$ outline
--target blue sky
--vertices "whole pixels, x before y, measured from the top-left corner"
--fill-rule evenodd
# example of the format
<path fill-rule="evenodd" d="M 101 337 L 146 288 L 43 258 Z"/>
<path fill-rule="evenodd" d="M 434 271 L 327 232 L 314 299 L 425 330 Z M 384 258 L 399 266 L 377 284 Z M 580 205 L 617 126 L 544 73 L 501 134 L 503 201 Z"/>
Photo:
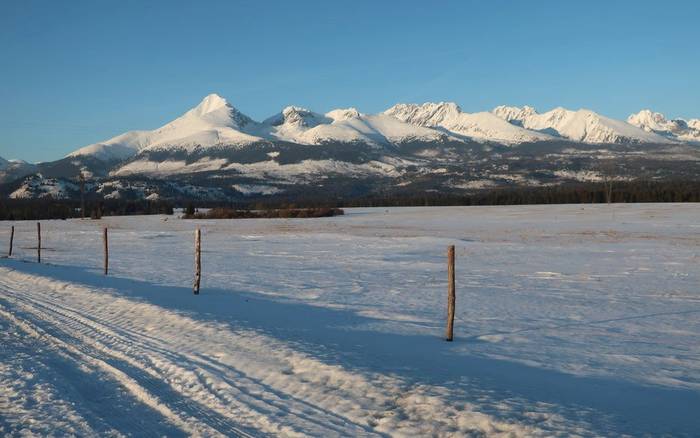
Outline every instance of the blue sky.
<path fill-rule="evenodd" d="M 306 2 L 174 1 L 60 1 L 0 0 L 0 156 L 35 161 L 54 160 L 81 146 L 112 137 L 130 129 L 154 129 L 186 111 L 207 94 L 216 91 L 253 118 L 262 119 L 293 103 L 321 112 L 340 107 L 355 106 L 363 112 L 378 112 L 398 102 L 455 101 L 466 111 L 488 110 L 499 104 L 532 105 L 542 111 L 557 106 L 591 109 L 618 118 L 648 107 L 672 117 L 700 117 L 700 2 L 594 1 L 310 1 Z"/>

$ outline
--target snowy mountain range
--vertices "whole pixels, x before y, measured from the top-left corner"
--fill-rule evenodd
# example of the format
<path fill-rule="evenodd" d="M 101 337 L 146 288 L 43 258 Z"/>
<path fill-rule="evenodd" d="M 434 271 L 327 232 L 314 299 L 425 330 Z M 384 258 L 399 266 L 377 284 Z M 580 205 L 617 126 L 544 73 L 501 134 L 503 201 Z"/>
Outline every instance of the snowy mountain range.
<path fill-rule="evenodd" d="M 398 104 L 379 114 L 366 115 L 353 108 L 333 110 L 323 115 L 300 107 L 290 106 L 261 122 L 257 122 L 241 112 L 216 93 L 207 96 L 195 107 L 173 121 L 153 131 L 130 131 L 108 140 L 78 149 L 68 156 L 89 156 L 102 160 L 122 160 L 136 156 L 141 152 L 171 150 L 192 152 L 203 148 L 220 147 L 238 148 L 271 141 L 282 141 L 305 145 L 318 145 L 334 143 L 361 143 L 379 147 L 394 146 L 413 141 L 465 141 L 492 142 L 509 145 L 563 139 L 592 144 L 661 143 L 694 141 L 700 139 L 700 121 L 696 119 L 688 122 L 680 120 L 666 121 L 662 115 L 646 110 L 630 117 L 627 122 L 606 117 L 585 109 L 575 111 L 559 108 L 540 114 L 532 106 L 518 107 L 499 106 L 490 112 L 466 113 L 455 103 Z"/>
<path fill-rule="evenodd" d="M 428 127 L 441 130 L 456 135 L 477 140 L 498 142 L 506 144 L 516 144 L 521 143 L 554 140 L 550 134 L 525 129 L 504 119 L 497 114 L 488 112 L 470 113 L 464 113 L 457 104 L 446 102 L 426 103 L 421 105 L 413 104 L 398 104 L 388 109 L 383 113 L 401 121 L 416 126 Z"/>
<path fill-rule="evenodd" d="M 544 113 L 538 113 L 534 108 L 527 106 L 521 108 L 504 106 L 498 106 L 492 112 L 497 116 L 511 123 L 532 131 L 541 132 L 579 142 L 607 144 L 614 143 L 666 143 L 678 140 L 659 135 L 654 132 L 642 129 L 637 125 L 609 118 L 585 109 L 574 111 L 559 107 Z"/>
<path fill-rule="evenodd" d="M 667 120 L 663 114 L 646 109 L 636 114 L 630 115 L 627 120 L 628 123 L 641 128 L 648 132 L 660 135 L 676 141 L 693 142 L 700 144 L 700 119 L 692 119 L 688 120 L 680 119 Z"/>
<path fill-rule="evenodd" d="M 616 120 L 585 109 L 574 111 L 559 107 L 541 114 L 532 107 L 499 106 L 488 112 L 466 113 L 455 103 L 398 104 L 378 114 L 364 114 L 354 108 L 338 109 L 322 114 L 292 105 L 262 121 L 253 120 L 217 94 L 209 94 L 197 105 L 176 119 L 152 131 L 130 131 L 110 139 L 80 148 L 59 161 L 35 164 L 0 159 L 0 184 L 15 181 L 12 193 L 31 198 L 39 187 L 52 186 L 50 196 L 59 197 L 56 187 L 73 187 L 78 174 L 99 182 L 94 185 L 97 194 L 114 189 L 125 190 L 136 179 L 168 181 L 168 193 L 218 193 L 222 196 L 291 193 L 295 187 L 324 186 L 324 190 L 350 194 L 360 190 L 379 190 L 381 184 L 409 189 L 420 186 L 422 190 L 462 189 L 467 190 L 511 184 L 541 185 L 562 183 L 568 180 L 589 181 L 599 179 L 602 154 L 619 160 L 630 178 L 641 176 L 631 170 L 637 166 L 651 177 L 657 178 L 660 163 L 674 163 L 670 174 L 697 176 L 700 159 L 700 120 L 667 120 L 663 115 L 646 110 L 630 116 L 627 121 Z M 188 181 L 186 191 L 171 187 L 173 180 Z M 149 196 L 163 190 L 164 183 L 141 193 Z M 21 183 L 21 177 L 39 173 L 29 179 Z M 40 178 L 64 179 L 47 183 Z"/>
<path fill-rule="evenodd" d="M 171 150 L 191 152 L 214 147 L 238 148 L 271 141 L 282 141 L 305 145 L 320 145 L 326 143 L 362 143 L 378 147 L 389 146 L 412 140 L 438 141 L 447 138 L 447 134 L 427 128 L 409 125 L 385 114 L 371 115 L 360 114 L 355 108 L 333 110 L 323 115 L 300 107 L 288 106 L 279 113 L 261 122 L 256 122 L 235 108 L 219 95 L 211 94 L 203 99 L 200 104 L 173 121 L 153 131 L 131 131 L 108 140 L 78 149 L 68 156 L 90 156 L 105 160 L 122 160 L 145 152 Z"/>

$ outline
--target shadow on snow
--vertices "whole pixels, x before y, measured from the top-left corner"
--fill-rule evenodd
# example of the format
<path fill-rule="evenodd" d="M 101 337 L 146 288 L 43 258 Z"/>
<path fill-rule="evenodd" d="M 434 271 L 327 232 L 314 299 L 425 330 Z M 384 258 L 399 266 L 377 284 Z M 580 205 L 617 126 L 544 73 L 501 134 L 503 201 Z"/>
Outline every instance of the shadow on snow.
<path fill-rule="evenodd" d="M 200 296 L 194 296 L 190 288 L 159 285 L 137 280 L 105 276 L 86 269 L 60 266 L 34 264 L 4 259 L 2 265 L 22 272 L 44 276 L 89 287 L 114 288 L 122 295 L 183 313 L 195 319 L 227 324 L 234 328 L 246 328 L 262 332 L 279 340 L 292 343 L 294 347 L 330 365 L 340 365 L 352 371 L 369 373 L 377 372 L 395 375 L 408 383 L 437 385 L 453 389 L 466 379 L 481 391 L 491 392 L 490 397 L 514 399 L 534 404 L 547 403 L 564 408 L 568 414 L 583 415 L 595 433 L 608 434 L 694 435 L 700 433 L 700 393 L 688 389 L 664 387 L 610 378 L 576 376 L 510 361 L 473 356 L 464 352 L 464 347 L 479 341 L 457 331 L 455 342 L 446 344 L 440 336 L 443 327 L 436 326 L 436 336 L 398 334 L 364 330 L 358 327 L 376 320 L 345 310 L 332 309 L 260 296 L 250 291 L 243 291 L 203 288 Z M 496 411 L 487 413 L 509 420 Z"/>

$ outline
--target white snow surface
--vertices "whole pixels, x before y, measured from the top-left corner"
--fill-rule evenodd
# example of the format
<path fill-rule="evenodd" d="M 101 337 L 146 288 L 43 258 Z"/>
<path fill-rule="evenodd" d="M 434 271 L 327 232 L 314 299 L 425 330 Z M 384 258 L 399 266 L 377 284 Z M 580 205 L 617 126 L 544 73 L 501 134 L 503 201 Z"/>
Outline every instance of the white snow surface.
<path fill-rule="evenodd" d="M 672 140 L 652 132 L 648 132 L 629 123 L 603 116 L 587 109 L 581 109 L 574 111 L 561 107 L 540 114 L 534 108 L 526 106 L 522 108 L 503 106 L 492 109 L 493 114 L 507 121 L 530 130 L 545 132 L 575 141 L 587 143 L 623 143 L 627 142 L 650 143 L 667 143 Z"/>
<path fill-rule="evenodd" d="M 35 222 L 0 222 L 0 251 L 5 254 L 10 224 L 16 227 L 13 258 L 0 259 L 0 432 L 4 436 L 124 435 L 154 436 L 697 436 L 700 432 L 700 290 L 698 204 L 612 205 L 348 209 L 345 216 L 321 219 L 188 221 L 166 216 L 104 218 L 100 220 L 43 221 L 43 265 L 35 264 Z M 457 306 L 455 342 L 443 341 L 446 286 L 446 246 L 457 247 Z M 191 294 L 193 231 L 198 226 L 203 232 L 203 273 L 201 295 Z M 103 226 L 110 229 L 110 276 L 101 275 L 101 234 Z"/>

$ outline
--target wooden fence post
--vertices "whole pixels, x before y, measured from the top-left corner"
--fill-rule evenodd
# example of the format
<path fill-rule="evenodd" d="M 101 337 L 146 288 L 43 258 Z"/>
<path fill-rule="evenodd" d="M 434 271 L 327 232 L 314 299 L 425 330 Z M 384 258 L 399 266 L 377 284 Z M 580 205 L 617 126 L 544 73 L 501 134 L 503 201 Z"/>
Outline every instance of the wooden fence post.
<path fill-rule="evenodd" d="M 455 310 L 455 302 L 456 298 L 455 287 L 455 246 L 451 244 L 448 248 L 448 307 L 447 318 L 446 341 L 453 341 L 453 333 Z"/>
<path fill-rule="evenodd" d="M 201 274 L 201 231 L 198 227 L 195 232 L 195 276 L 193 288 L 194 295 L 199 295 L 200 286 Z"/>
<path fill-rule="evenodd" d="M 103 235 L 104 263 L 104 275 L 108 275 L 109 257 L 108 236 L 108 229 L 106 226 L 103 231 Z"/>
<path fill-rule="evenodd" d="M 37 262 L 41 264 L 41 227 L 40 222 L 37 222 Z"/>
<path fill-rule="evenodd" d="M 15 227 L 13 226 L 12 225 L 11 230 L 9 246 L 8 257 L 10 257 L 12 256 L 13 248 L 13 243 Z"/>

